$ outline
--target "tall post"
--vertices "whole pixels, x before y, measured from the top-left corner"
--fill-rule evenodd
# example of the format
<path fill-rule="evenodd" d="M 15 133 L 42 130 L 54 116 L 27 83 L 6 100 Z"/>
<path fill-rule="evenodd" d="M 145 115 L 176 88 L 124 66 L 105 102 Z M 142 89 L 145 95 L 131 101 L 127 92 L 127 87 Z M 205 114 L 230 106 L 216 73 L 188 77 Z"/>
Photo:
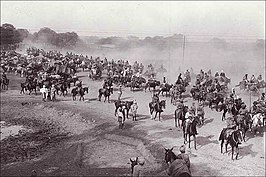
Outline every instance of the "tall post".
<path fill-rule="evenodd" d="M 185 36 L 184 34 L 183 43 L 183 50 L 182 63 L 182 69 L 184 67 L 184 63 L 185 51 L 185 39 L 186 41 Z"/>

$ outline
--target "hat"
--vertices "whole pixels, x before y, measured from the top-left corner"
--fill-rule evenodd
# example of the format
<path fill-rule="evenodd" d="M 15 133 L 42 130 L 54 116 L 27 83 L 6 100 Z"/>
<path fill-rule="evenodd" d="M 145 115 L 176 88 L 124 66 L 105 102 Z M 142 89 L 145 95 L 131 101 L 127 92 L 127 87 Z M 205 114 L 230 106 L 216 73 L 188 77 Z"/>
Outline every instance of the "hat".
<path fill-rule="evenodd" d="M 135 100 L 134 99 L 133 104 L 137 104 L 137 101 Z"/>
<path fill-rule="evenodd" d="M 185 153 L 186 148 L 185 145 L 181 145 L 179 149 L 181 153 Z"/>
<path fill-rule="evenodd" d="M 144 165 L 145 161 L 146 160 L 142 157 L 138 157 L 138 162 L 140 165 Z"/>
<path fill-rule="evenodd" d="M 243 103 L 242 102 L 241 108 L 245 108 L 247 106 Z"/>

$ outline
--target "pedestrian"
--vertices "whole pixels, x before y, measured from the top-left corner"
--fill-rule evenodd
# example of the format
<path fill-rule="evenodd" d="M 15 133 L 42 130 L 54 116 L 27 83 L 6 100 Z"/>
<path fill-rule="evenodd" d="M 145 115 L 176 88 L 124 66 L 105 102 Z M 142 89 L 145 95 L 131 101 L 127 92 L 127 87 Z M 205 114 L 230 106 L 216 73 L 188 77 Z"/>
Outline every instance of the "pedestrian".
<path fill-rule="evenodd" d="M 179 149 L 181 153 L 182 154 L 178 154 L 177 157 L 177 159 L 183 159 L 185 161 L 187 166 L 190 172 L 190 160 L 188 154 L 185 153 L 186 149 L 185 145 L 181 145 Z"/>
<path fill-rule="evenodd" d="M 118 101 L 120 101 L 122 94 L 122 85 L 119 86 L 118 95 Z"/>
<path fill-rule="evenodd" d="M 54 84 L 53 84 L 50 91 L 50 97 L 51 101 L 55 101 L 56 89 Z"/>
<path fill-rule="evenodd" d="M 137 115 L 137 111 L 138 107 L 137 102 L 135 99 L 133 102 L 133 106 L 132 104 L 131 109 L 133 117 L 133 121 L 134 121 L 138 120 L 136 119 Z"/>
<path fill-rule="evenodd" d="M 140 177 L 144 176 L 143 173 L 144 169 L 143 171 L 144 167 L 145 161 L 143 157 L 138 157 L 138 164 L 134 166 L 133 173 L 133 175 L 131 176 L 136 177 Z"/>
<path fill-rule="evenodd" d="M 124 125 L 124 118 L 123 109 L 120 107 L 119 107 L 117 115 L 118 119 L 119 127 L 119 129 L 122 129 Z"/>
<path fill-rule="evenodd" d="M 46 101 L 47 100 L 48 92 L 48 90 L 45 85 L 42 86 L 44 87 L 40 89 L 40 91 L 42 94 L 43 99 L 41 100 Z"/>

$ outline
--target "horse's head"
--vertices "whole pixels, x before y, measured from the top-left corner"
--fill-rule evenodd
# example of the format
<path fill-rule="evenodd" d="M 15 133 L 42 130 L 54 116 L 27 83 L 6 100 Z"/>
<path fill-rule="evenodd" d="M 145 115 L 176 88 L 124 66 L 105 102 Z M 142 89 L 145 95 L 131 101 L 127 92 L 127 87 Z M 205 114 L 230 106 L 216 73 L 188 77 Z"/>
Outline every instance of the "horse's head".
<path fill-rule="evenodd" d="M 175 160 L 177 157 L 174 153 L 173 151 L 172 153 L 173 148 L 173 147 L 170 149 L 163 148 L 165 149 L 165 160 L 167 164 L 168 164 Z"/>
<path fill-rule="evenodd" d="M 192 124 L 195 123 L 196 125 L 200 123 L 200 117 L 199 116 L 195 116 L 192 122 Z"/>
<path fill-rule="evenodd" d="M 166 100 L 161 100 L 159 104 L 160 104 L 160 105 L 164 110 L 166 107 Z"/>
<path fill-rule="evenodd" d="M 136 157 L 135 160 L 132 160 L 130 157 L 131 169 L 131 174 L 133 174 L 135 164 L 136 166 L 138 162 L 138 157 Z"/>

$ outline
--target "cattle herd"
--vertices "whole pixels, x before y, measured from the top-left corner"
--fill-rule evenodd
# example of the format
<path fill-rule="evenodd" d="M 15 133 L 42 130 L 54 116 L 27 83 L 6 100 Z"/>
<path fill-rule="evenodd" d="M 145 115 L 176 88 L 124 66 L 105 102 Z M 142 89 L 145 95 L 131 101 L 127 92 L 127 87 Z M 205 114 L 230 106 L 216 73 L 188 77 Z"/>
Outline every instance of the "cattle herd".
<path fill-rule="evenodd" d="M 190 93 L 192 98 L 197 102 L 204 107 L 206 104 L 210 108 L 223 113 L 221 119 L 225 121 L 225 114 L 230 114 L 228 121 L 228 126 L 222 130 L 219 139 L 222 141 L 221 146 L 221 152 L 223 152 L 223 143 L 229 144 L 238 151 L 238 146 L 243 138 L 245 142 L 245 134 L 249 129 L 255 134 L 259 127 L 264 126 L 266 114 L 266 101 L 265 94 L 260 92 L 266 85 L 262 78 L 248 80 L 247 78 L 243 79 L 238 85 L 241 89 L 260 93 L 259 100 L 254 101 L 250 110 L 248 110 L 246 104 L 236 93 L 235 89 L 229 90 L 227 86 L 231 83 L 231 79 L 222 71 L 213 75 L 211 71 L 205 72 L 202 69 L 198 74 L 194 76 L 195 83 L 192 83 L 192 75 L 189 70 L 179 74 L 175 83 L 168 83 L 164 77 L 162 82 L 156 79 L 153 66 L 149 65 L 148 69 L 144 73 L 144 65 L 136 61 L 131 65 L 129 61 L 121 60 L 110 60 L 104 58 L 80 55 L 71 52 L 67 52 L 64 56 L 60 51 L 46 51 L 32 47 L 27 49 L 25 54 L 21 54 L 14 51 L 1 51 L 1 70 L 2 74 L 1 81 L 1 89 L 7 90 L 9 83 L 6 73 L 13 73 L 25 79 L 21 86 L 20 94 L 31 94 L 40 91 L 43 96 L 43 101 L 56 100 L 56 96 L 65 96 L 70 92 L 74 102 L 76 99 L 76 95 L 80 96 L 79 100 L 84 100 L 84 95 L 89 92 L 89 87 L 84 85 L 77 76 L 78 69 L 88 72 L 88 78 L 94 80 L 103 80 L 102 88 L 99 88 L 98 97 L 100 102 L 103 95 L 109 103 L 109 98 L 114 91 L 113 86 L 129 87 L 131 91 L 152 91 L 153 98 L 149 105 L 151 117 L 153 112 L 161 114 L 165 108 L 165 100 L 159 100 L 159 95 L 169 96 L 172 104 L 177 107 L 175 113 L 176 120 L 181 121 L 180 125 L 183 129 L 185 142 L 188 137 L 197 135 L 196 129 L 193 130 L 188 127 L 198 123 L 204 123 L 204 116 L 202 116 L 202 111 L 193 111 L 195 108 L 184 105 L 184 94 L 187 90 L 191 85 Z M 118 99 L 115 103 L 115 115 L 119 109 L 123 107 L 125 112 L 124 118 L 128 116 L 133 101 L 122 101 Z M 197 121 L 197 117 L 201 117 L 201 120 Z M 190 116 L 186 116 L 189 111 Z"/>

